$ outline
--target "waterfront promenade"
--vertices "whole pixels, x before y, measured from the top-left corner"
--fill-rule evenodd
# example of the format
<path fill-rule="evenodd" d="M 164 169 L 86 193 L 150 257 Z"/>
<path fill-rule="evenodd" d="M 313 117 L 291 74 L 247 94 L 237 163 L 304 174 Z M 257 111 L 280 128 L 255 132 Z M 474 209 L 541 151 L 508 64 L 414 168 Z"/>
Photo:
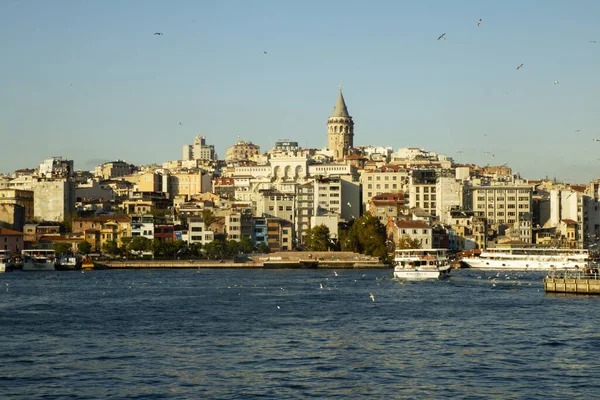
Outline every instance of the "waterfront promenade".
<path fill-rule="evenodd" d="M 261 254 L 248 256 L 245 261 L 223 260 L 184 259 L 164 260 L 111 260 L 94 262 L 95 268 L 124 269 L 147 268 L 271 268 L 337 268 L 342 269 L 365 268 L 389 268 L 390 266 L 381 262 L 378 258 L 350 252 L 277 252 L 279 253 Z"/>

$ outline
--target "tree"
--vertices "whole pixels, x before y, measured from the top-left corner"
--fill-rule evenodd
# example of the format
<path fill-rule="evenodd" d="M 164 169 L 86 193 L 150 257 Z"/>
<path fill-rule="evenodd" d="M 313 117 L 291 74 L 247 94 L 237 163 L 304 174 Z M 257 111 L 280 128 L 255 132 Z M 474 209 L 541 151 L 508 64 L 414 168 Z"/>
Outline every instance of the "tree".
<path fill-rule="evenodd" d="M 72 248 L 71 244 L 65 243 L 54 243 L 53 248 L 56 254 L 61 255 L 69 253 L 71 253 L 72 249 Z"/>
<path fill-rule="evenodd" d="M 396 246 L 396 249 L 420 249 L 421 247 L 421 243 L 418 239 L 414 239 L 410 237 L 411 236 L 405 234 L 400 237 Z"/>
<path fill-rule="evenodd" d="M 386 230 L 377 217 L 373 216 L 369 213 L 366 214 L 353 221 L 352 225 L 349 230 L 341 231 L 339 235 L 340 237 L 341 249 L 344 251 L 351 251 L 374 256 L 386 259 L 388 256 L 388 252 L 386 242 Z"/>
<path fill-rule="evenodd" d="M 81 242 L 80 242 L 77 247 L 78 248 L 78 252 L 83 255 L 88 254 L 91 252 L 92 246 L 89 242 L 85 241 Z"/>
<path fill-rule="evenodd" d="M 245 254 L 247 254 L 252 253 L 255 249 L 255 247 L 252 241 L 249 237 L 245 236 L 243 237 L 242 237 L 239 243 L 240 247 L 240 251 Z"/>
<path fill-rule="evenodd" d="M 240 252 L 240 243 L 234 240 L 230 240 L 226 242 L 226 252 L 227 256 L 232 257 L 237 256 Z"/>
<path fill-rule="evenodd" d="M 133 238 L 128 236 L 124 236 L 126 237 L 121 237 L 120 241 L 121 239 L 122 246 L 127 247 L 125 248 L 129 247 L 130 244 Z"/>
<path fill-rule="evenodd" d="M 133 251 L 148 251 L 152 250 L 152 246 L 153 242 L 152 240 L 142 236 L 137 236 L 132 238 L 131 242 L 129 244 L 129 248 Z"/>
<path fill-rule="evenodd" d="M 260 242 L 257 246 L 256 250 L 259 253 L 267 254 L 270 253 L 270 249 L 266 243 L 262 242 Z"/>
<path fill-rule="evenodd" d="M 204 245 L 204 252 L 208 258 L 217 259 L 223 259 L 226 253 L 225 243 L 221 239 L 216 239 Z"/>
<path fill-rule="evenodd" d="M 114 255 L 118 254 L 119 250 L 117 242 L 115 240 L 111 240 L 106 242 L 102 245 L 102 250 L 107 253 L 113 255 Z"/>
<path fill-rule="evenodd" d="M 202 210 L 202 215 L 203 221 L 206 227 L 208 228 L 216 219 L 211 209 L 206 208 Z"/>
<path fill-rule="evenodd" d="M 331 248 L 330 237 L 330 232 L 328 227 L 324 225 L 318 225 L 306 231 L 305 242 L 306 249 L 310 251 L 326 251 Z"/>

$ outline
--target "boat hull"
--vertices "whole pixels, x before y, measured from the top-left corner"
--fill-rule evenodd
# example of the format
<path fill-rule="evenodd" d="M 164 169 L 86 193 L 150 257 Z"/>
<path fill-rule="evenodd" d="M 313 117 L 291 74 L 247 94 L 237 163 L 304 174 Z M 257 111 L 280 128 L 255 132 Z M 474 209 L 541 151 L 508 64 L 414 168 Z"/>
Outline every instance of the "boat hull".
<path fill-rule="evenodd" d="M 439 270 L 433 270 L 399 269 L 394 269 L 394 277 L 398 279 L 407 280 L 435 280 L 444 279 L 449 276 L 449 269 Z"/>
<path fill-rule="evenodd" d="M 583 260 L 577 261 L 562 261 L 552 260 L 548 261 L 528 260 L 497 260 L 474 258 L 464 258 L 460 260 L 471 268 L 478 269 L 503 270 L 551 270 L 555 269 L 559 270 L 568 269 L 582 269 L 586 267 L 587 263 Z"/>
<path fill-rule="evenodd" d="M 23 271 L 55 271 L 55 267 L 54 263 L 49 261 L 45 262 L 37 262 L 30 260 L 28 260 L 23 263 Z"/>

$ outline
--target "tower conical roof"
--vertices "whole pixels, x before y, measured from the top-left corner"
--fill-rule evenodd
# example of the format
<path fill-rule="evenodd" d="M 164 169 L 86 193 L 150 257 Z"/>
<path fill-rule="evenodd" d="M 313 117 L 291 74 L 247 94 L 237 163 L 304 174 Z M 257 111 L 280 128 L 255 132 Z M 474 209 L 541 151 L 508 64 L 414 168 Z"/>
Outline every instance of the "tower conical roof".
<path fill-rule="evenodd" d="M 331 117 L 350 117 L 344 100 L 341 88 L 340 89 L 340 90 L 338 98 L 335 107 L 334 106 L 334 111 Z"/>

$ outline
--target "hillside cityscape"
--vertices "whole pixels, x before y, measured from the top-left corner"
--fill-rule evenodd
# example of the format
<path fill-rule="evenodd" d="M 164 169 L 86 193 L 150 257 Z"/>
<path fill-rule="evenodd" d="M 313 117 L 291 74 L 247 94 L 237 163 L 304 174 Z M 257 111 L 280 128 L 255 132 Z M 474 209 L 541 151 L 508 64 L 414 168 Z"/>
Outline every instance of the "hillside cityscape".
<path fill-rule="evenodd" d="M 325 146 L 321 149 L 302 148 L 296 138 L 277 139 L 273 148 L 266 150 L 241 137 L 226 150 L 224 158 L 219 158 L 209 138 L 198 134 L 190 144 L 183 144 L 181 160 L 164 161 L 161 165 L 133 165 L 123 160 L 104 162 L 91 171 L 74 170 L 74 160 L 51 156 L 34 168 L 15 170 L 12 174 L 0 176 L 0 241 L 3 249 L 16 253 L 29 248 L 126 255 L 152 251 L 155 256 L 175 256 L 204 253 L 215 258 L 255 251 L 266 252 L 302 250 L 327 251 L 354 251 L 382 257 L 396 248 L 414 247 L 447 249 L 457 252 L 501 246 L 596 249 L 600 235 L 600 179 L 584 184 L 558 182 L 552 179 L 534 180 L 523 178 L 507 165 L 495 165 L 493 153 L 486 153 L 490 163 L 482 165 L 456 163 L 450 156 L 420 148 L 393 148 L 385 145 L 354 146 L 354 121 L 349 111 L 341 89 L 323 135 Z M 358 232 L 361 224 L 377 243 L 352 239 L 350 232 Z"/>

